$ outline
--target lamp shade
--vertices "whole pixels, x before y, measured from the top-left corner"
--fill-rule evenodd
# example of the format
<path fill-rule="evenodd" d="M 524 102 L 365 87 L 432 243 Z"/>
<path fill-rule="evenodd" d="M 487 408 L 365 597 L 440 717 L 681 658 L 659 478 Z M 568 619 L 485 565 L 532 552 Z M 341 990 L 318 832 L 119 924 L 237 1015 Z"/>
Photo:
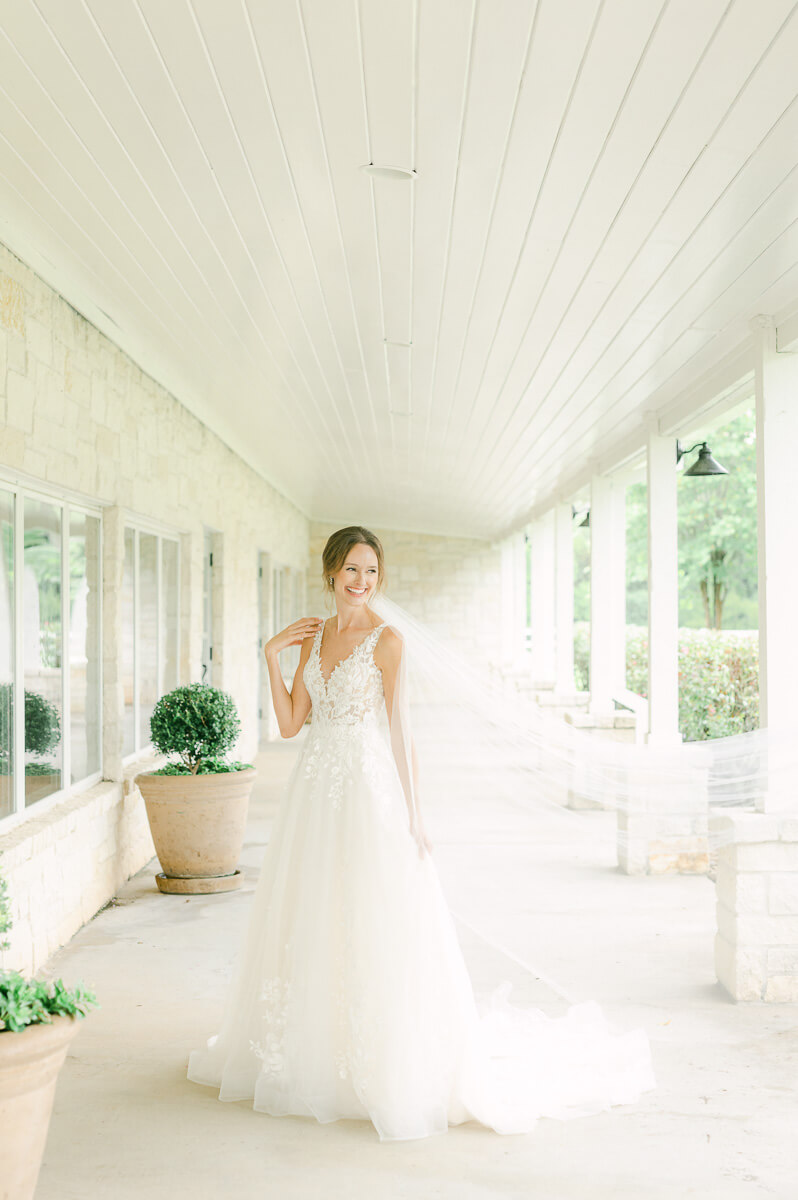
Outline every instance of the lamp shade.
<path fill-rule="evenodd" d="M 695 463 L 683 472 L 685 476 L 711 476 L 729 474 L 728 470 L 716 461 L 712 455 L 711 451 L 707 444 L 703 443 L 699 448 L 698 457 Z"/>

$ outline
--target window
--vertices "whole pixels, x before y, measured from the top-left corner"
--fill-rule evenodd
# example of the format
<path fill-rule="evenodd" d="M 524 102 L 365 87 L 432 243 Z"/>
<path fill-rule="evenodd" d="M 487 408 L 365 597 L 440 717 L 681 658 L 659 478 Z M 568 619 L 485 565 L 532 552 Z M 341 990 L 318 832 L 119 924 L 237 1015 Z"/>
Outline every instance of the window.
<path fill-rule="evenodd" d="M 99 701 L 101 682 L 101 648 L 100 639 L 102 598 L 101 594 L 100 519 L 74 511 L 70 515 L 69 538 L 69 559 L 70 563 L 69 672 L 71 765 L 71 779 L 73 783 L 101 770 L 101 735 Z"/>
<path fill-rule="evenodd" d="M 136 619 L 135 604 L 135 559 L 136 535 L 134 529 L 126 528 L 124 534 L 124 561 L 121 603 L 122 617 L 122 639 L 120 651 L 121 671 L 124 700 L 123 735 L 123 755 L 127 756 L 135 752 L 137 744 L 136 726 L 135 665 L 134 646 Z"/>
<path fill-rule="evenodd" d="M 213 677 L 213 621 L 214 617 L 213 602 L 214 579 L 213 574 L 213 547 L 212 534 L 206 530 L 204 537 L 203 599 L 203 631 L 202 654 L 202 669 L 201 682 L 212 685 Z"/>
<path fill-rule="evenodd" d="M 0 820 L 15 810 L 13 779 L 14 745 L 13 697 L 14 672 L 14 495 L 8 491 L 0 489 Z"/>
<path fill-rule="evenodd" d="M 176 538 L 128 525 L 125 530 L 125 550 L 122 591 L 122 627 L 121 670 L 124 698 L 123 756 L 128 757 L 140 752 L 150 744 L 150 719 L 157 699 L 178 685 L 179 639 L 179 544 Z"/>
<path fill-rule="evenodd" d="M 11 484 L 0 486 L 0 819 L 18 815 L 71 784 L 99 778 L 101 759 L 101 530 L 99 513 L 53 495 Z"/>
<path fill-rule="evenodd" d="M 273 627 L 275 634 L 304 615 L 305 574 L 287 566 L 274 566 L 272 581 L 272 603 Z M 281 671 L 286 681 L 292 681 L 299 662 L 301 645 L 290 647 L 281 655 Z"/>

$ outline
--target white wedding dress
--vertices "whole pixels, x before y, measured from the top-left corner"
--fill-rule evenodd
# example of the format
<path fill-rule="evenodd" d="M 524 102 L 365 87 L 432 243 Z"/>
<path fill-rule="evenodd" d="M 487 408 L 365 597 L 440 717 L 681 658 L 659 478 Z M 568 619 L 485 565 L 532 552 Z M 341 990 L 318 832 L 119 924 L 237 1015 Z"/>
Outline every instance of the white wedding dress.
<path fill-rule="evenodd" d="M 572 1005 L 565 1016 L 550 1018 L 538 1008 L 519 1008 L 507 1002 L 507 985 L 500 985 L 480 1012 L 433 858 L 421 857 L 409 828 L 406 802 L 388 737 L 382 679 L 372 654 L 385 625 L 379 625 L 324 679 L 320 664 L 321 629 L 316 636 L 303 676 L 312 701 L 312 724 L 276 816 L 253 902 L 248 931 L 238 958 L 219 1033 L 189 1057 L 188 1079 L 219 1088 L 219 1100 L 251 1099 L 256 1110 L 275 1115 L 307 1115 L 325 1123 L 346 1117 L 371 1120 L 381 1140 L 414 1139 L 445 1132 L 449 1126 L 475 1120 L 505 1135 L 530 1131 L 540 1116 L 568 1119 L 633 1101 L 656 1085 L 645 1031 L 614 1032 L 595 1001 Z"/>

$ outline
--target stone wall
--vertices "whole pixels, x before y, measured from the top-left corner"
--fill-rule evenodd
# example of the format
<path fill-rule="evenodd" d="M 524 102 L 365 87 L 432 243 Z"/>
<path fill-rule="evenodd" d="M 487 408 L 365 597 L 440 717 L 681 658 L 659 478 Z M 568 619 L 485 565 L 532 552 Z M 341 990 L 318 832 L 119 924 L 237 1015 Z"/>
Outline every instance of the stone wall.
<path fill-rule="evenodd" d="M 120 813 L 143 802 L 122 798 L 122 709 L 119 587 L 122 576 L 124 523 L 129 517 L 151 519 L 181 534 L 181 682 L 199 678 L 202 634 L 202 599 L 205 526 L 215 531 L 215 683 L 231 693 L 238 706 L 243 729 L 235 754 L 246 761 L 255 754 L 258 738 L 258 555 L 267 552 L 271 563 L 301 572 L 307 565 L 309 524 L 305 516 L 17 258 L 0 245 L 0 466 L 30 483 L 69 490 L 89 501 L 109 506 L 103 511 L 103 666 L 104 712 L 103 775 L 118 784 L 110 802 L 107 788 L 82 794 L 77 818 L 67 802 L 4 833 L 0 825 L 0 852 L 8 845 L 7 857 L 0 859 L 20 920 L 36 944 L 23 961 L 38 961 L 72 934 L 93 907 L 107 901 L 123 878 L 140 868 L 153 851 L 146 837 L 132 831 L 142 816 L 119 818 Z M 48 854 L 58 830 L 58 872 L 40 871 L 35 862 Z M 63 818 L 79 822 L 62 842 Z M 69 893 L 69 913 L 63 912 L 59 891 Z M 101 847 L 100 859 L 85 847 Z"/>
<path fill-rule="evenodd" d="M 155 855 L 144 806 L 138 789 L 132 785 L 132 775 L 164 761 L 152 759 L 125 769 L 123 782 L 103 781 L 84 791 L 65 796 L 62 803 L 40 815 L 33 809 L 29 818 L 0 838 L 3 850 L 0 868 L 9 883 L 12 919 L 8 950 L 0 954 L 0 965 L 30 974 L 39 970 L 50 956 L 115 895 L 119 887 Z"/>
<path fill-rule="evenodd" d="M 716 883 L 717 905 L 717 932 L 715 942 L 715 964 L 718 981 L 736 1001 L 798 1002 L 798 817 L 750 813 L 713 817 L 712 826 L 722 843 L 718 851 Z"/>
<path fill-rule="evenodd" d="M 499 546 L 483 540 L 421 534 L 374 527 L 385 551 L 386 580 L 385 594 L 474 660 L 484 663 L 496 663 L 500 660 L 502 643 L 501 554 Z M 326 539 L 341 525 L 313 522 L 310 531 L 310 564 L 308 576 L 308 611 L 321 616 L 331 611 L 321 588 L 321 556 Z"/>

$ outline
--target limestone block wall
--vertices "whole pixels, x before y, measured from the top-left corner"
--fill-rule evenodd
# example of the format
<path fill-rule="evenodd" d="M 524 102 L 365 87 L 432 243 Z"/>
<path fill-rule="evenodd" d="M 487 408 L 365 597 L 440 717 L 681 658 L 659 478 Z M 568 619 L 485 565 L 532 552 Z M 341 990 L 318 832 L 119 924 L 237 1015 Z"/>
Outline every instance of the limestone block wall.
<path fill-rule="evenodd" d="M 716 884 L 717 908 L 717 930 L 715 942 L 715 962 L 717 979 L 736 1001 L 798 1002 L 798 817 L 750 813 L 713 818 L 712 827 L 721 831 L 723 841 L 734 839 L 718 849 Z"/>
<path fill-rule="evenodd" d="M 0 245 L 0 465 L 11 474 L 109 506 L 103 512 L 103 775 L 118 784 L 112 803 L 107 790 L 82 794 L 78 826 L 60 846 L 58 872 L 39 871 L 34 861 L 51 852 L 40 823 L 58 830 L 69 805 L 56 806 L 33 825 L 0 832 L 0 851 L 10 849 L 0 861 L 13 897 L 23 897 L 29 930 L 35 930 L 35 961 L 74 932 L 89 910 L 110 897 L 121 878 L 140 868 L 152 852 L 146 838 L 132 831 L 140 818 L 119 820 L 122 779 L 122 709 L 119 588 L 122 577 L 125 521 L 131 517 L 156 521 L 181 535 L 181 682 L 199 678 L 202 640 L 202 600 L 205 527 L 214 531 L 215 683 L 231 693 L 239 708 L 243 731 L 234 754 L 249 761 L 258 747 L 258 576 L 259 554 L 266 553 L 273 564 L 300 572 L 307 566 L 309 522 L 302 513 L 16 257 Z M 70 895 L 68 915 L 62 912 L 59 894 L 64 887 Z M 87 855 L 84 847 L 98 838 L 103 853 Z M 90 900 L 73 901 L 78 890 Z M 140 798 L 123 802 L 141 806 Z"/>
<path fill-rule="evenodd" d="M 155 855 L 142 798 L 132 783 L 132 775 L 163 761 L 154 759 L 126 769 L 123 782 L 104 781 L 84 791 L 69 795 L 64 802 L 41 816 L 33 812 L 29 820 L 3 835 L 0 868 L 9 883 L 12 928 L 7 936 L 8 949 L 0 954 L 0 966 L 30 974 L 39 970 L 50 956 L 115 895 L 120 886 Z"/>
<path fill-rule="evenodd" d="M 385 594 L 445 638 L 457 649 L 483 664 L 500 662 L 502 642 L 501 553 L 499 546 L 484 540 L 421 534 L 375 527 L 373 531 L 380 538 L 385 552 L 386 578 Z M 321 554 L 327 539 L 340 525 L 312 522 L 310 530 L 310 562 L 308 576 L 308 611 L 324 615 L 331 612 L 323 595 L 321 580 Z"/>

